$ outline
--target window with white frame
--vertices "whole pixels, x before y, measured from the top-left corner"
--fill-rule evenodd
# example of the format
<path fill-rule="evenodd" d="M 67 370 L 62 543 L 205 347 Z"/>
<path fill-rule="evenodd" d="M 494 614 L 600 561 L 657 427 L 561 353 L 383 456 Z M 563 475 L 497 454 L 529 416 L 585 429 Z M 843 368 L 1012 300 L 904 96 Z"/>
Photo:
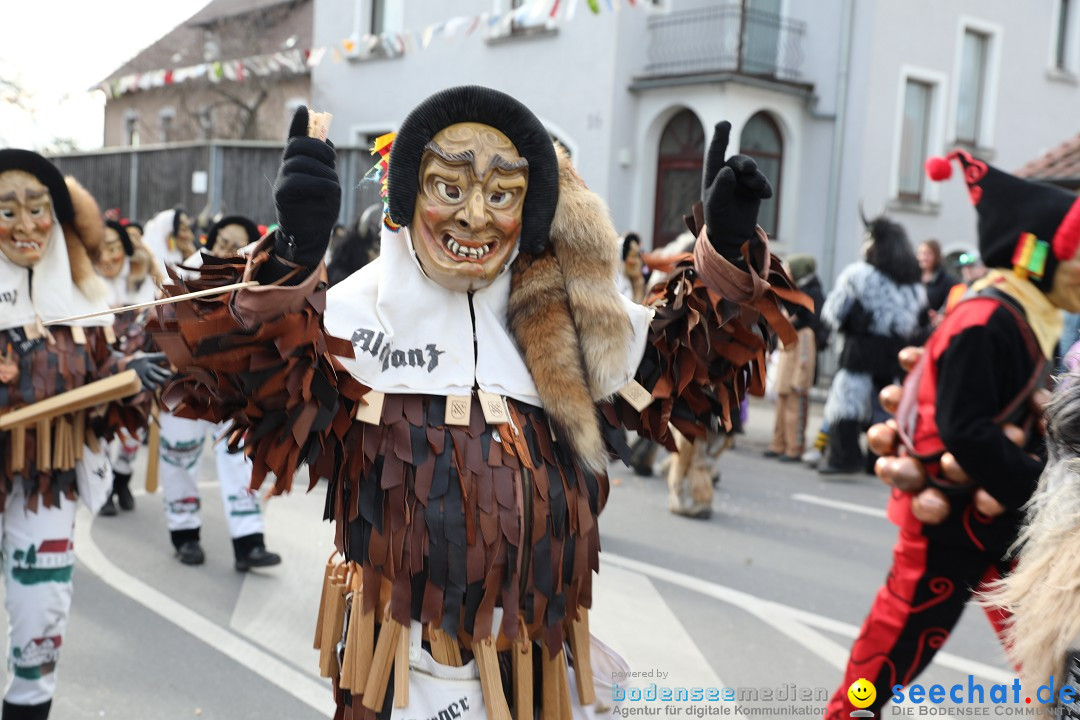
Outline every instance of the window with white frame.
<path fill-rule="evenodd" d="M 176 114 L 175 109 L 170 106 L 159 111 L 158 116 L 158 138 L 160 143 L 168 143 L 176 140 L 175 131 L 175 122 Z"/>
<path fill-rule="evenodd" d="M 956 117 L 956 141 L 973 147 L 978 145 L 982 135 L 982 124 L 986 109 L 988 67 L 990 48 L 990 36 L 969 28 L 964 31 L 961 50 L 961 61 L 958 82 L 958 97 Z"/>
<path fill-rule="evenodd" d="M 496 37 L 509 34 L 534 32 L 552 26 L 549 22 L 552 10 L 555 5 L 555 0 L 494 0 L 493 12 L 504 20 L 495 26 L 491 34 Z"/>
<path fill-rule="evenodd" d="M 906 78 L 900 140 L 900 150 L 897 187 L 900 200 L 921 201 L 923 196 L 924 184 L 923 164 L 929 153 L 929 146 L 935 85 L 915 78 Z"/>
<path fill-rule="evenodd" d="M 1072 74 L 1077 73 L 1080 62 L 1078 55 L 1078 41 L 1080 41 L 1080 25 L 1077 20 L 1080 15 L 1080 0 L 1057 0 L 1052 47 L 1053 51 L 1052 60 L 1053 68 L 1061 72 Z"/>
<path fill-rule="evenodd" d="M 378 35 L 387 31 L 386 12 L 386 0 L 369 0 L 370 4 L 369 26 L 371 34 Z"/>
<path fill-rule="evenodd" d="M 138 118 L 138 113 L 131 111 L 125 115 L 124 136 L 124 144 L 133 147 L 138 147 L 140 143 L 140 138 Z"/>

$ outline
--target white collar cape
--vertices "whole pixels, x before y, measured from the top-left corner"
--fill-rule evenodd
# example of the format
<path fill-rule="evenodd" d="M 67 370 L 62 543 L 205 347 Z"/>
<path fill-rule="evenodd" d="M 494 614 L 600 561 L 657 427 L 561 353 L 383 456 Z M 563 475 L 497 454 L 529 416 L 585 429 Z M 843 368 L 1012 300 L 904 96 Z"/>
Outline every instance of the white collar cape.
<path fill-rule="evenodd" d="M 108 303 L 110 307 L 119 307 L 149 302 L 155 300 L 158 294 L 156 284 L 152 275 L 148 273 L 142 284 L 137 288 L 132 289 L 130 279 L 130 258 L 125 258 L 122 270 L 116 277 L 112 278 L 101 276 L 109 291 Z"/>
<path fill-rule="evenodd" d="M 364 385 L 387 394 L 470 395 L 474 387 L 537 406 L 543 406 L 528 368 L 506 323 L 511 274 L 507 265 L 489 286 L 473 292 L 470 310 L 470 293 L 447 290 L 426 276 L 418 262 L 406 227 L 395 233 L 383 227 L 380 257 L 329 290 L 324 321 L 328 333 L 352 341 L 355 359 L 340 358 L 347 370 Z M 613 387 L 603 389 L 605 396 L 615 392 L 632 379 L 644 353 L 650 312 L 626 299 L 624 305 L 635 334 L 623 360 L 624 374 Z"/>
<path fill-rule="evenodd" d="M 90 299 L 73 282 L 65 238 L 60 224 L 55 216 L 48 245 L 42 259 L 31 268 L 17 266 L 0 253 L 0 331 L 35 325 L 38 319 L 46 322 L 110 309 L 108 298 Z M 97 327 L 112 326 L 114 319 L 112 314 L 65 324 L 83 327 Z"/>

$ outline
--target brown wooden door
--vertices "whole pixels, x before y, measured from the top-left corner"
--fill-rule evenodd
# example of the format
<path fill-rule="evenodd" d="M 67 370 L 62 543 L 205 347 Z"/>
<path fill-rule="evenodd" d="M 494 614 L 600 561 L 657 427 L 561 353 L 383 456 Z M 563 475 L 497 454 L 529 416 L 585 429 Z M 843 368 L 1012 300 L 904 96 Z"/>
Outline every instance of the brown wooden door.
<path fill-rule="evenodd" d="M 687 229 L 682 217 L 689 214 L 694 203 L 700 200 L 705 146 L 704 128 L 691 110 L 683 110 L 674 116 L 665 127 L 660 139 L 658 159 L 653 237 L 653 247 L 658 248 L 665 245 Z"/>

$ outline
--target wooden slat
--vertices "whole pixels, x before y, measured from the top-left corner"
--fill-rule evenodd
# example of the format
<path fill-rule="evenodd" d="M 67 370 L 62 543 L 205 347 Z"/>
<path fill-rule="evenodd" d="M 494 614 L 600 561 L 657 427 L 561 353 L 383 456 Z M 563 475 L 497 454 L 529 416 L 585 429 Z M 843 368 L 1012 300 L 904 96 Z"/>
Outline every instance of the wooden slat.
<path fill-rule="evenodd" d="M 51 422 L 47 419 L 40 419 L 36 421 L 36 430 L 37 452 L 36 464 L 39 471 L 46 472 L 51 470 Z"/>
<path fill-rule="evenodd" d="M 519 619 L 518 634 L 514 641 L 512 652 L 512 664 L 514 691 L 515 720 L 533 720 L 533 697 L 534 693 L 533 680 L 533 670 L 532 643 L 528 636 L 524 621 Z"/>
<path fill-rule="evenodd" d="M 583 706 L 592 706 L 596 700 L 594 680 L 591 663 L 591 648 L 588 618 L 588 609 L 579 607 L 578 618 L 569 623 L 569 636 L 575 671 L 575 677 L 579 702 Z"/>
<path fill-rule="evenodd" d="M 90 383 L 81 387 L 0 415 L 0 430 L 9 430 L 15 427 L 28 425 L 60 415 L 73 412 L 137 394 L 142 388 L 141 382 L 134 370 L 128 370 L 122 373 Z"/>
<path fill-rule="evenodd" d="M 394 679 L 395 685 L 394 704 L 395 708 L 407 708 L 409 704 L 409 672 L 410 668 L 409 653 L 411 627 L 404 624 L 398 634 L 397 649 L 394 664 Z"/>
<path fill-rule="evenodd" d="M 363 706 L 371 710 L 378 711 L 382 709 L 385 697 L 392 665 L 397 646 L 398 638 L 402 626 L 392 618 L 387 607 L 376 645 L 366 687 L 363 696 Z"/>
<path fill-rule="evenodd" d="M 428 631 L 432 657 L 437 662 L 443 665 L 458 667 L 462 666 L 462 661 L 459 643 L 436 624 L 432 622 L 429 626 Z"/>
<path fill-rule="evenodd" d="M 495 648 L 495 638 L 490 636 L 473 642 L 472 648 L 479 670 L 486 712 L 487 720 L 512 720 L 506 698 L 503 689 L 497 655 Z"/>
<path fill-rule="evenodd" d="M 541 649 L 542 673 L 543 684 L 541 720 L 564 720 L 572 716 L 570 701 L 565 654 L 560 647 L 559 652 L 554 658 L 550 657 L 549 649 L 545 642 Z"/>
<path fill-rule="evenodd" d="M 147 465 L 145 485 L 145 489 L 148 494 L 154 494 L 158 488 L 160 453 L 160 427 L 156 407 L 148 424 L 148 442 Z"/>

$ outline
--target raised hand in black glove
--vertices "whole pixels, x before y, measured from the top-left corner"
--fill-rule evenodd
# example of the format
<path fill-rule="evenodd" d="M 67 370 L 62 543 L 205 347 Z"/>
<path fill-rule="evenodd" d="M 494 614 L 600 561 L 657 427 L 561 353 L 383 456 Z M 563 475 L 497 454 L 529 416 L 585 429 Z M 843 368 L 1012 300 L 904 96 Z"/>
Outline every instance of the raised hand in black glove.
<path fill-rule="evenodd" d="M 297 109 L 291 124 L 288 138 L 274 188 L 274 197 L 279 228 L 275 237 L 274 254 L 278 259 L 310 269 L 316 268 L 326 252 L 333 226 L 337 222 L 341 197 L 341 188 L 335 168 L 335 151 L 332 143 L 308 136 L 308 109 L 302 106 Z M 266 267 L 271 274 L 284 275 L 280 266 L 277 273 L 272 272 L 274 268 Z"/>
<path fill-rule="evenodd" d="M 742 245 L 756 236 L 757 215 L 761 200 L 772 197 L 772 186 L 751 157 L 739 154 L 725 160 L 731 126 L 729 122 L 723 121 L 716 125 L 705 163 L 702 194 L 704 216 L 709 238 L 714 248 L 728 260 L 740 259 Z"/>
<path fill-rule="evenodd" d="M 159 352 L 136 356 L 127 362 L 127 368 L 135 371 L 143 385 L 144 390 L 153 391 L 165 384 L 174 375 L 168 367 L 168 363 L 165 353 Z"/>

